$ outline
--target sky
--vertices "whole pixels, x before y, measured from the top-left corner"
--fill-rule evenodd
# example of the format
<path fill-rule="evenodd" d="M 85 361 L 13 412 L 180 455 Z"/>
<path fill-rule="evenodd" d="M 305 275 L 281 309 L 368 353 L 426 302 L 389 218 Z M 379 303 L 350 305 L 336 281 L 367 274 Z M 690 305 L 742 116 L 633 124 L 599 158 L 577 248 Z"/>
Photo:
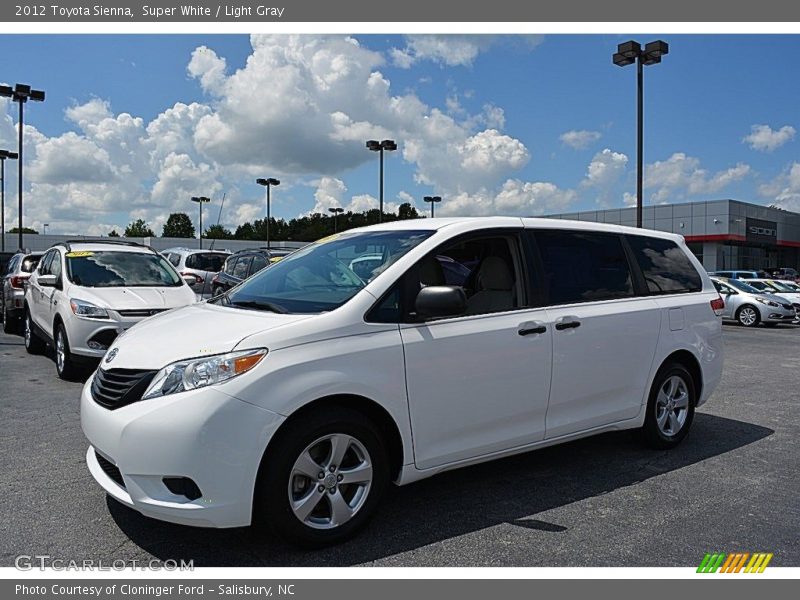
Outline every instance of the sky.
<path fill-rule="evenodd" d="M 197 222 L 197 206 L 188 199 L 199 194 L 213 198 L 203 214 L 205 227 L 219 221 L 230 228 L 265 215 L 265 193 L 254 179 L 274 176 L 282 181 L 272 194 L 272 215 L 286 219 L 338 206 L 357 211 L 378 206 L 378 157 L 364 148 L 366 139 L 396 139 L 399 149 L 385 158 L 385 198 L 388 211 L 407 201 L 425 211 L 424 195 L 441 195 L 437 216 L 532 215 L 627 206 L 635 201 L 636 69 L 615 67 L 610 60 L 617 44 L 632 38 L 647 43 L 649 35 L 425 35 L 403 36 L 369 35 L 206 35 L 1 35 L 0 83 L 26 83 L 47 92 L 46 102 L 25 105 L 25 225 L 53 233 L 98 235 L 121 229 L 133 219 L 144 218 L 158 234 L 170 212 L 186 212 Z M 799 77 L 792 70 L 800 53 L 800 36 L 663 35 L 671 50 L 660 65 L 645 67 L 645 204 L 731 198 L 800 211 Z M 0 148 L 16 150 L 17 107 L 0 98 Z M 16 225 L 16 164 L 6 163 L 6 228 Z"/>

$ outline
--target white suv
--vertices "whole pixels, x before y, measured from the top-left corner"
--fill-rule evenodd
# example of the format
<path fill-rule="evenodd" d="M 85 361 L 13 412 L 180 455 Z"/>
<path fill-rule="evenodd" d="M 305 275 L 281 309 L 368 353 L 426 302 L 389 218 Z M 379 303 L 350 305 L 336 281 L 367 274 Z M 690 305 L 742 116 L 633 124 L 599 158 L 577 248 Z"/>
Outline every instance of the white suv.
<path fill-rule="evenodd" d="M 647 443 L 660 449 L 676 446 L 690 430 L 695 408 L 707 400 L 720 379 L 722 367 L 721 299 L 705 272 L 679 235 L 606 225 L 542 219 L 494 218 L 409 220 L 347 231 L 301 249 L 216 299 L 146 320 L 117 340 L 81 393 L 81 422 L 90 444 L 86 457 L 90 473 L 111 496 L 148 516 L 189 525 L 231 527 L 264 521 L 293 542 L 311 546 L 337 542 L 353 534 L 370 517 L 389 481 L 402 485 L 448 470 L 611 430 L 639 429 Z M 381 263 L 360 276 L 351 268 L 360 257 L 380 257 Z M 463 265 L 461 279 L 446 281 L 441 258 Z"/>
<path fill-rule="evenodd" d="M 28 282 L 25 293 L 25 346 L 29 353 L 39 353 L 49 341 L 55 348 L 57 373 L 62 378 L 73 378 L 77 363 L 83 359 L 100 359 L 120 333 L 145 318 L 172 308 L 185 306 L 196 301 L 196 295 L 165 258 L 150 248 L 131 242 L 97 242 L 69 241 L 50 248 L 43 256 Z"/>

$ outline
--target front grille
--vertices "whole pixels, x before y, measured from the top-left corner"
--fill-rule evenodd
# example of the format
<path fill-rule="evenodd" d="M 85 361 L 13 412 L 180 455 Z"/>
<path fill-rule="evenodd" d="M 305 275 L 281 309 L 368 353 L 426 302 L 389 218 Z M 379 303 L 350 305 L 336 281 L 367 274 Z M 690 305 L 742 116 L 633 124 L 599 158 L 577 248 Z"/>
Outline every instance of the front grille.
<path fill-rule="evenodd" d="M 116 466 L 106 459 L 95 450 L 95 455 L 99 465 L 108 477 L 123 488 L 126 488 L 120 471 Z"/>
<path fill-rule="evenodd" d="M 100 368 L 96 371 L 91 388 L 92 396 L 97 403 L 112 410 L 140 400 L 157 371 L 151 370 L 117 369 L 104 370 Z"/>
<path fill-rule="evenodd" d="M 155 315 L 165 311 L 166 309 L 128 309 L 126 310 L 119 310 L 117 311 L 121 316 L 126 317 L 147 317 Z"/>

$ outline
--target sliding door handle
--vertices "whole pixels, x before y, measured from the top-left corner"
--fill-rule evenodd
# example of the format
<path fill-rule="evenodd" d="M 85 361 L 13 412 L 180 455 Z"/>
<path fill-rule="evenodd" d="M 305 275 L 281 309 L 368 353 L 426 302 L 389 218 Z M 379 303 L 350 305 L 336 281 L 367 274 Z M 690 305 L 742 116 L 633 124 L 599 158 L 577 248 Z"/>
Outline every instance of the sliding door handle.
<path fill-rule="evenodd" d="M 568 329 L 576 328 L 580 326 L 581 322 L 575 317 L 570 316 L 566 316 L 561 318 L 557 320 L 555 326 L 556 330 L 562 331 Z"/>
<path fill-rule="evenodd" d="M 542 322 L 536 321 L 531 321 L 519 324 L 518 333 L 520 336 L 524 336 L 536 334 L 542 334 L 546 332 L 546 326 Z"/>

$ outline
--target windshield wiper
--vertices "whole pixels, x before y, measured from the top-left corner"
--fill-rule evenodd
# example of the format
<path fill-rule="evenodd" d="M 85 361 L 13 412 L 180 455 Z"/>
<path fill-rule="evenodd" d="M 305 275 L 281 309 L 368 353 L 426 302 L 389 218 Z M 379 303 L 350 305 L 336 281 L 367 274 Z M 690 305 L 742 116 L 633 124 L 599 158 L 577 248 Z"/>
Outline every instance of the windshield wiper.
<path fill-rule="evenodd" d="M 228 298 L 228 303 L 233 306 L 247 309 L 262 310 L 283 314 L 287 314 L 288 312 L 284 307 L 270 302 L 250 300 L 246 301 L 231 301 Z"/>

